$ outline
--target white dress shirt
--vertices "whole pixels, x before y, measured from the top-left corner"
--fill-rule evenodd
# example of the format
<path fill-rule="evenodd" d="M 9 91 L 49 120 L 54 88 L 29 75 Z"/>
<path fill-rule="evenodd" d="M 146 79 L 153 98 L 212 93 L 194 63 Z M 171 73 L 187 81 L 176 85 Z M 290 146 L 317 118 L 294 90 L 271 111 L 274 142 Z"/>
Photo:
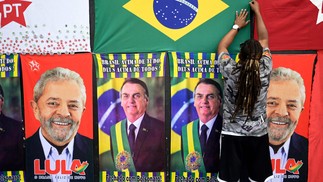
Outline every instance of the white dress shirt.
<path fill-rule="evenodd" d="M 44 152 L 45 159 L 50 160 L 50 169 L 52 170 L 56 170 L 54 169 L 58 168 L 62 166 L 56 166 L 56 160 L 61 160 L 59 161 L 65 160 L 66 162 L 66 170 L 70 170 L 72 162 L 73 155 L 74 137 L 69 143 L 63 150 L 61 154 L 58 153 L 57 149 L 53 146 L 45 139 L 41 133 L 41 128 L 39 134 L 40 139 Z M 54 182 L 69 182 L 70 176 L 71 175 L 61 174 L 61 171 L 58 171 L 60 172 L 54 175 L 50 175 L 51 177 L 51 181 Z"/>
<path fill-rule="evenodd" d="M 272 147 L 271 146 L 269 147 L 270 151 L 270 155 L 271 159 L 275 159 L 276 160 L 273 173 L 273 178 L 269 181 L 272 182 L 283 182 L 283 181 L 285 174 L 279 174 L 275 171 L 277 170 L 276 167 L 277 159 L 280 159 L 280 169 L 284 169 L 285 171 L 285 167 L 288 157 L 289 148 L 290 142 L 290 138 L 284 143 L 285 144 L 281 146 L 277 152 L 278 153 L 274 153 L 274 151 Z"/>

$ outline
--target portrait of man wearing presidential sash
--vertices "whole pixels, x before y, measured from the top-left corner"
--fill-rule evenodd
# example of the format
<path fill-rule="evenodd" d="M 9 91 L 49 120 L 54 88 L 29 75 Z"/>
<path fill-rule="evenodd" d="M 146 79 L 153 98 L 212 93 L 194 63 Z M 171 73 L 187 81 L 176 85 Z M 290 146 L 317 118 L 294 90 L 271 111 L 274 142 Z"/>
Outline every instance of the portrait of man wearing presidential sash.
<path fill-rule="evenodd" d="M 111 153 L 114 163 L 115 168 L 119 171 L 128 170 L 131 172 L 157 172 L 164 171 L 165 167 L 165 129 L 164 122 L 161 121 L 148 115 L 146 111 L 149 103 L 149 92 L 146 83 L 139 79 L 135 78 L 131 78 L 125 80 L 121 88 L 120 94 L 121 104 L 126 116 L 126 118 L 116 124 L 111 126 L 110 130 L 111 134 Z"/>
<path fill-rule="evenodd" d="M 204 78 L 198 80 L 195 85 L 192 97 L 193 106 L 192 108 L 196 110 L 197 115 L 193 121 L 186 121 L 189 122 L 181 127 L 181 153 L 175 153 L 172 155 L 171 166 L 172 169 L 178 171 L 195 172 L 197 171 L 204 174 L 209 173 L 217 173 L 219 170 L 220 137 L 222 125 L 222 117 L 220 113 L 222 102 L 222 90 L 220 84 L 213 79 Z"/>

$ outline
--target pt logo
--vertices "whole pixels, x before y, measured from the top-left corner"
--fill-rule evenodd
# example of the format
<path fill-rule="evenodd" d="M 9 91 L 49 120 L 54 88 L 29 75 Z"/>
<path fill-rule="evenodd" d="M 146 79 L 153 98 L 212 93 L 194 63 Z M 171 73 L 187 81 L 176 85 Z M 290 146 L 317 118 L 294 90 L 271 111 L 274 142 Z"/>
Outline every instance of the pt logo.
<path fill-rule="evenodd" d="M 273 169 L 273 172 L 274 170 L 276 174 L 286 174 L 287 170 L 290 173 L 295 174 L 299 174 L 299 169 L 302 167 L 303 163 L 302 161 L 297 161 L 296 163 L 296 160 L 292 158 L 289 158 L 286 163 L 286 164 L 282 169 L 281 166 L 281 159 L 273 159 L 271 160 Z"/>
<path fill-rule="evenodd" d="M 27 26 L 26 25 L 24 14 L 25 11 L 31 3 L 32 2 L 20 0 L 5 0 L 0 2 L 0 11 L 1 17 L 0 15 L 1 21 L 1 28 L 12 22 L 15 22 L 23 26 Z"/>

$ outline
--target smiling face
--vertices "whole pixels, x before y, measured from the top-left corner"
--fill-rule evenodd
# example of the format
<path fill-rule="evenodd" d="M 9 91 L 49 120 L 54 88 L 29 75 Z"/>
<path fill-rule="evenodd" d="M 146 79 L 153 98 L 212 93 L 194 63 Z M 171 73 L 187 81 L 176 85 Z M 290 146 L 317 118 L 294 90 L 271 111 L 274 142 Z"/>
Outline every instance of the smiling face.
<path fill-rule="evenodd" d="M 45 87 L 41 96 L 37 102 L 33 101 L 31 103 L 35 117 L 40 121 L 43 136 L 50 142 L 58 146 L 62 146 L 68 143 L 73 139 L 77 132 L 79 127 L 82 115 L 85 109 L 84 107 L 84 103 L 82 100 L 80 87 L 75 81 L 71 80 L 63 80 L 59 81 L 51 81 L 47 83 Z"/>
<path fill-rule="evenodd" d="M 268 127 L 269 142 L 273 145 L 279 145 L 285 142 L 293 133 L 297 125 L 303 106 L 302 106 L 300 89 L 296 81 L 292 80 L 286 80 L 284 81 L 271 81 L 268 89 L 267 100 L 267 105 L 266 109 L 267 113 Z"/>
<path fill-rule="evenodd" d="M 133 122 L 143 115 L 146 111 L 148 104 L 149 100 L 147 96 L 146 95 L 145 90 L 141 85 L 133 83 L 126 83 L 123 87 L 121 91 L 121 105 L 123 108 L 127 118 L 130 122 Z"/>
<path fill-rule="evenodd" d="M 217 115 L 220 109 L 221 103 L 221 101 L 219 97 L 219 92 L 215 86 L 211 84 L 200 83 L 196 88 L 194 98 L 194 105 L 198 114 L 200 120 L 204 123 L 208 122 L 210 120 Z"/>

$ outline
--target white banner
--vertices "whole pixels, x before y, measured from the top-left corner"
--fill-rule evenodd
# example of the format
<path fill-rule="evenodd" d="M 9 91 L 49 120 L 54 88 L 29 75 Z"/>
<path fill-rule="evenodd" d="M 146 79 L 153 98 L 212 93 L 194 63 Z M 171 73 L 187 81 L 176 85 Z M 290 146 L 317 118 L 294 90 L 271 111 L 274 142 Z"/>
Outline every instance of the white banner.
<path fill-rule="evenodd" d="M 90 35 L 89 12 L 89 0 L 15 0 L 4 0 L 0 2 L 0 19 L 0 53 L 4 54 L 15 53 L 47 54 L 62 53 L 87 52 L 91 52 L 90 47 Z"/>

